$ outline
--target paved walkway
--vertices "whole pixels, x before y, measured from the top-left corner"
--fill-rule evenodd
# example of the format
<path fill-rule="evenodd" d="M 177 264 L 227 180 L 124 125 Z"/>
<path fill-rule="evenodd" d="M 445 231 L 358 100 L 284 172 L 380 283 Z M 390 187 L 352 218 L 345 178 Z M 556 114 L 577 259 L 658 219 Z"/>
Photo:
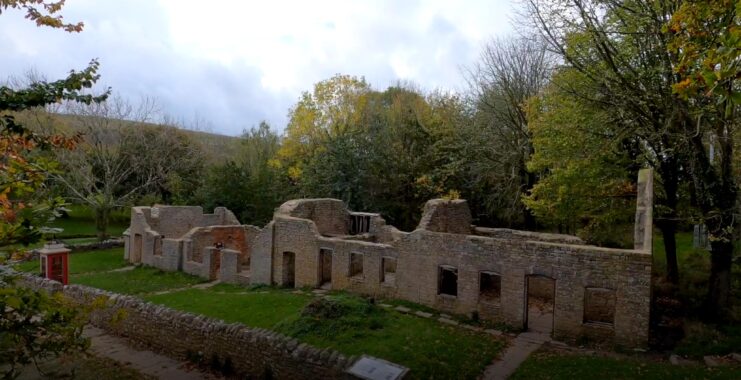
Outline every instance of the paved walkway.
<path fill-rule="evenodd" d="M 118 362 L 143 374 L 152 376 L 161 379 L 177 379 L 188 380 L 219 379 L 215 375 L 200 372 L 196 369 L 186 367 L 185 363 L 170 358 L 151 351 L 133 349 L 125 339 L 116 337 L 106 334 L 104 330 L 90 326 L 86 326 L 83 335 L 91 339 L 90 351 L 95 355 L 109 358 Z"/>
<path fill-rule="evenodd" d="M 502 380 L 506 379 L 513 374 L 518 367 L 535 351 L 539 348 L 546 342 L 552 339 L 546 334 L 535 332 L 527 332 L 519 334 L 513 341 L 511 345 L 507 349 L 500 360 L 496 361 L 491 365 L 486 368 L 482 376 L 483 380 Z"/>

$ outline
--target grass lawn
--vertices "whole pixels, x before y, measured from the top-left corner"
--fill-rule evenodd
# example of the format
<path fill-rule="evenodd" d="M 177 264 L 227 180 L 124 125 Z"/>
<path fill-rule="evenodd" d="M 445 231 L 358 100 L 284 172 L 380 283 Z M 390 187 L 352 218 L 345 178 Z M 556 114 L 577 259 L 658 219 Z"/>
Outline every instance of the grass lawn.
<path fill-rule="evenodd" d="M 530 356 L 518 369 L 510 379 L 548 379 L 553 380 L 562 379 L 566 380 L 599 378 L 600 380 L 621 379 L 724 379 L 733 380 L 741 378 L 741 366 L 729 367 L 707 368 L 703 366 L 674 366 L 669 363 L 628 358 L 589 356 L 545 350 L 541 350 Z"/>
<path fill-rule="evenodd" d="M 95 237 L 97 232 L 94 221 L 89 219 L 70 216 L 66 218 L 59 218 L 51 223 L 50 227 L 59 228 L 64 230 L 56 235 L 60 238 L 64 238 L 66 236 L 88 236 Z M 118 222 L 110 222 L 108 229 L 108 234 L 111 236 L 121 236 L 126 228 L 128 228 L 128 223 Z"/>
<path fill-rule="evenodd" d="M 70 273 L 71 275 L 84 273 L 106 271 L 123 267 L 128 265 L 123 258 L 123 248 L 114 248 L 110 249 L 92 251 L 70 254 L 69 259 Z M 16 270 L 27 272 L 34 272 L 39 270 L 39 264 L 38 260 L 27 261 L 16 266 Z"/>
<path fill-rule="evenodd" d="M 58 218 L 51 223 L 50 227 L 61 228 L 64 231 L 56 235 L 62 239 L 66 236 L 96 236 L 96 231 L 94 214 L 88 207 L 79 205 L 73 205 L 69 207 L 69 211 L 67 216 Z M 129 209 L 111 212 L 108 229 L 108 234 L 112 236 L 121 236 L 123 232 L 129 226 Z"/>
<path fill-rule="evenodd" d="M 74 275 L 70 276 L 70 284 L 80 284 L 124 294 L 137 295 L 191 286 L 205 281 L 204 279 L 179 272 L 165 272 L 156 268 L 148 267 L 138 267 L 132 270 L 116 272 L 91 273 Z"/>
<path fill-rule="evenodd" d="M 653 238 L 653 260 L 654 272 L 662 274 L 666 274 L 666 257 L 664 243 L 662 234 L 657 230 L 655 230 Z M 693 246 L 693 233 L 678 231 L 676 235 L 677 261 L 680 268 L 681 268 L 687 258 L 695 249 Z M 705 251 L 701 249 L 697 249 L 700 251 Z"/>
<path fill-rule="evenodd" d="M 144 296 L 146 300 L 180 310 L 202 314 L 221 319 L 228 322 L 239 322 L 252 327 L 267 328 L 272 328 L 283 319 L 296 316 L 311 299 L 311 296 L 293 294 L 287 290 L 270 289 L 250 291 L 246 288 L 220 284 L 210 289 L 191 289 L 167 294 Z"/>
<path fill-rule="evenodd" d="M 301 311 L 316 298 L 307 294 L 294 294 L 291 290 L 266 287 L 248 288 L 225 285 L 218 285 L 208 289 L 191 289 L 167 294 L 146 296 L 146 300 L 181 310 L 202 314 L 229 322 L 238 322 L 253 327 L 267 328 L 295 337 L 304 342 L 320 347 L 330 347 L 348 355 L 368 354 L 407 366 L 411 369 L 410 378 L 426 378 L 459 379 L 476 378 L 504 346 L 504 342 L 488 335 L 442 324 L 436 321 L 403 314 L 372 305 L 362 298 L 341 293 L 331 295 L 329 299 L 336 302 L 338 306 L 337 313 L 329 317 L 318 315 L 307 315 Z"/>

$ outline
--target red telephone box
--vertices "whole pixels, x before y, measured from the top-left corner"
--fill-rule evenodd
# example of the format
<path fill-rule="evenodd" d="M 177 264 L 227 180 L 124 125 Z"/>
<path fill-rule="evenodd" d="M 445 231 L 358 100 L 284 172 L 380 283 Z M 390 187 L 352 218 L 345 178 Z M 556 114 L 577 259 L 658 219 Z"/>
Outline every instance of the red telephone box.
<path fill-rule="evenodd" d="M 40 254 L 40 267 L 41 273 L 45 278 L 57 281 L 63 284 L 68 284 L 68 274 L 69 270 L 68 265 L 68 257 L 70 249 L 65 248 L 64 244 L 58 243 L 46 243 L 43 248 L 39 250 Z"/>

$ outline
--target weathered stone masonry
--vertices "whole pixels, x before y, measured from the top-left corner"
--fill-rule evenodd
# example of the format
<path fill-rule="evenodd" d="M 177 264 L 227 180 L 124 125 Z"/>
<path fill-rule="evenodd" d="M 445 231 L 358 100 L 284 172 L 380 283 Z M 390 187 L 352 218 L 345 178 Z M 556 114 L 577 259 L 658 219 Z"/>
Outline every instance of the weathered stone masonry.
<path fill-rule="evenodd" d="M 207 278 L 241 284 L 274 284 L 298 287 L 324 287 L 347 290 L 372 296 L 405 299 L 448 312 L 469 315 L 475 312 L 482 318 L 504 322 L 517 327 L 527 327 L 528 278 L 545 278 L 554 284 L 553 333 L 556 338 L 572 340 L 583 336 L 611 341 L 630 347 L 647 345 L 650 296 L 652 203 L 652 171 L 640 172 L 638 191 L 635 249 L 610 249 L 586 245 L 577 237 L 471 226 L 471 214 L 464 200 L 432 200 L 426 203 L 418 229 L 408 233 L 387 225 L 379 214 L 349 212 L 341 201 L 332 199 L 305 199 L 288 201 L 276 210 L 273 220 L 264 227 L 240 226 L 231 213 L 219 208 L 213 216 L 200 216 L 201 208 L 139 207 L 132 209 L 131 227 L 127 232 L 126 256 L 131 262 L 151 265 L 170 271 L 181 270 Z M 224 224 L 216 226 L 205 220 Z"/>
<path fill-rule="evenodd" d="M 154 350 L 176 358 L 192 360 L 200 356 L 207 364 L 217 359 L 222 365 L 228 361 L 234 374 L 248 378 L 301 379 L 353 379 L 344 371 L 358 358 L 348 357 L 330 349 L 320 349 L 268 330 L 249 328 L 237 323 L 229 324 L 222 321 L 190 313 L 185 313 L 143 301 L 135 297 L 122 295 L 80 285 L 63 286 L 59 283 L 28 274 L 19 274 L 21 284 L 27 287 L 48 292 L 59 292 L 78 304 L 90 304 L 103 305 L 93 309 L 90 315 L 90 323 L 113 334 L 128 337 L 137 342 L 145 344 Z"/>

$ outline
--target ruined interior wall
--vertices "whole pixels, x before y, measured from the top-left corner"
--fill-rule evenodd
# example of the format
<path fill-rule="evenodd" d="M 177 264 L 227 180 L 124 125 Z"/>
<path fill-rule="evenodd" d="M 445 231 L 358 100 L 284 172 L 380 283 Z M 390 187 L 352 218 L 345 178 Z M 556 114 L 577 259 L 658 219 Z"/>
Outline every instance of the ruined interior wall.
<path fill-rule="evenodd" d="M 191 240 L 191 253 L 186 257 L 186 261 L 202 262 L 204 248 L 213 246 L 218 243 L 222 243 L 224 248 L 236 250 L 242 252 L 247 252 L 248 248 L 246 236 L 245 227 L 240 225 L 234 226 L 218 226 L 200 227 L 192 229 L 189 233 L 183 236 L 182 240 Z"/>
<path fill-rule="evenodd" d="M 320 249 L 328 249 L 332 251 L 332 289 L 343 289 L 370 296 L 393 298 L 397 296 L 396 287 L 381 283 L 382 273 L 382 259 L 386 257 L 399 259 L 397 249 L 389 245 L 357 241 L 352 241 L 320 237 L 317 242 Z M 362 254 L 362 274 L 358 276 L 350 276 L 350 260 L 353 253 Z"/>
<path fill-rule="evenodd" d="M 481 236 L 485 236 L 500 239 L 527 241 L 537 241 L 577 245 L 585 245 L 584 241 L 580 238 L 575 236 L 563 234 L 544 233 L 516 230 L 504 228 L 489 228 L 475 226 L 473 234 Z"/>
<path fill-rule="evenodd" d="M 179 238 L 195 227 L 201 226 L 203 214 L 201 206 L 156 206 L 151 209 L 149 221 L 150 227 L 155 231 L 167 238 Z"/>
<path fill-rule="evenodd" d="M 472 220 L 470 210 L 466 201 L 459 199 L 454 200 L 434 199 L 426 202 L 423 213 L 417 228 L 430 231 L 451 233 L 458 234 L 471 234 L 472 230 L 471 226 Z"/>
<path fill-rule="evenodd" d="M 251 258 L 250 280 L 254 284 L 269 284 L 276 283 L 273 279 L 272 273 L 274 269 L 273 260 L 273 251 L 274 247 L 273 242 L 273 238 L 274 222 L 270 222 L 261 230 L 256 234 L 249 247 Z"/>
<path fill-rule="evenodd" d="M 213 214 L 204 214 L 199 225 L 203 227 L 209 226 L 222 225 L 239 225 L 240 223 L 236 217 L 231 211 L 224 207 L 216 207 Z"/>
<path fill-rule="evenodd" d="M 320 234 L 325 235 L 347 235 L 349 231 L 350 215 L 343 202 L 336 199 L 302 199 L 298 200 L 290 200 L 281 205 L 276 212 L 276 216 L 285 216 L 312 220 Z"/>
<path fill-rule="evenodd" d="M 295 256 L 295 287 L 302 287 L 306 286 L 313 287 L 319 285 L 319 275 L 317 267 L 319 256 L 319 246 L 318 241 L 319 233 L 314 223 L 309 220 L 290 217 L 276 216 L 273 221 L 275 227 L 273 236 L 274 252 L 272 259 L 273 274 L 272 272 L 273 283 L 282 284 L 284 271 L 283 260 L 283 252 L 293 252 Z"/>

